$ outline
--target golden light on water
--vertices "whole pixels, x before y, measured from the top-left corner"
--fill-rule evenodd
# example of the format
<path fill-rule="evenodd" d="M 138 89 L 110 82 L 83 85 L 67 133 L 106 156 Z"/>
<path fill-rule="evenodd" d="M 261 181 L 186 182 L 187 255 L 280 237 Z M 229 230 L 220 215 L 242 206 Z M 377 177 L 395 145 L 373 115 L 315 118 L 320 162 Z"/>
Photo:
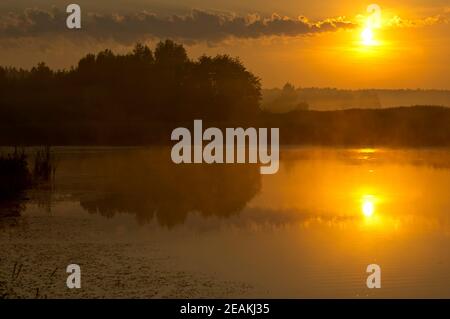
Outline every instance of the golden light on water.
<path fill-rule="evenodd" d="M 373 215 L 374 211 L 374 204 L 373 202 L 369 200 L 365 200 L 362 205 L 362 211 L 365 217 L 371 217 Z"/>
<path fill-rule="evenodd" d="M 368 217 L 368 218 L 373 216 L 375 212 L 375 198 L 371 195 L 367 195 L 362 198 L 361 209 L 362 214 L 366 217 Z"/>
<path fill-rule="evenodd" d="M 358 151 L 356 152 L 363 153 L 373 153 L 377 152 L 377 149 L 373 148 L 361 148 L 356 150 Z"/>

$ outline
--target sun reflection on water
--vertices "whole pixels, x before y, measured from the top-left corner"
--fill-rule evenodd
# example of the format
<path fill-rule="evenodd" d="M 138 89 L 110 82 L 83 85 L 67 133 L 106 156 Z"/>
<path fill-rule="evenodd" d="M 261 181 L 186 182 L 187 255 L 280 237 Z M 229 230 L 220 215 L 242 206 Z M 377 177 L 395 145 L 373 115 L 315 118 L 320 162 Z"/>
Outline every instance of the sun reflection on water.
<path fill-rule="evenodd" d="M 363 197 L 361 206 L 361 210 L 364 216 L 368 218 L 372 217 L 374 215 L 375 209 L 375 201 L 373 196 L 371 195 L 367 195 Z"/>

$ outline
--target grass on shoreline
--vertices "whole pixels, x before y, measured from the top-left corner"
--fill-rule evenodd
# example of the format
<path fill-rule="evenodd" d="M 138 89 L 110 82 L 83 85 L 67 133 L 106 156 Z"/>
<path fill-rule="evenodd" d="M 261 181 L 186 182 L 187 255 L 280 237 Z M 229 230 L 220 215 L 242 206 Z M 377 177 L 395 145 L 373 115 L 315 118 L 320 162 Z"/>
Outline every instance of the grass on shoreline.
<path fill-rule="evenodd" d="M 46 181 L 50 181 L 54 176 L 56 169 L 55 159 L 49 146 L 46 146 L 36 152 L 34 156 L 34 162 L 33 171 L 29 167 L 29 163 L 28 156 L 24 150 L 18 150 L 17 146 L 12 153 L 6 154 L 0 154 L 0 200 L 6 200 L 17 197 L 36 183 Z"/>

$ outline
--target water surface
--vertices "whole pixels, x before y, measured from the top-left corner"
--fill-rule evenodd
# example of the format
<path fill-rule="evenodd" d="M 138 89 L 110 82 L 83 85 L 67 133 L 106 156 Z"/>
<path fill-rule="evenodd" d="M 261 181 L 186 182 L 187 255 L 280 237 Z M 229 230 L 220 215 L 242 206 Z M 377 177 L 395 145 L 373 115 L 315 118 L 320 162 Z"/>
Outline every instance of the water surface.
<path fill-rule="evenodd" d="M 75 296 L 164 297 L 183 296 L 218 297 L 450 297 L 450 151 L 443 149 L 412 150 L 308 148 L 294 147 L 281 149 L 280 171 L 274 175 L 261 175 L 256 165 L 175 165 L 170 162 L 170 148 L 106 148 L 65 147 L 55 149 L 58 165 L 54 185 L 43 185 L 27 194 L 28 199 L 13 207 L 2 207 L 2 213 L 16 211 L 0 220 L 0 242 L 3 251 L 10 253 L 1 267 L 0 274 L 7 276 L 12 264 L 18 262 L 24 264 L 28 272 L 23 278 L 29 287 L 21 292 L 28 295 L 37 287 L 45 286 L 50 296 L 70 297 L 74 295 L 55 279 L 45 277 L 55 267 L 62 278 L 65 263 L 79 262 L 86 273 L 84 292 Z M 366 266 L 373 263 L 380 264 L 382 272 L 382 289 L 366 289 Z M 33 266 L 40 275 L 30 275 Z"/>

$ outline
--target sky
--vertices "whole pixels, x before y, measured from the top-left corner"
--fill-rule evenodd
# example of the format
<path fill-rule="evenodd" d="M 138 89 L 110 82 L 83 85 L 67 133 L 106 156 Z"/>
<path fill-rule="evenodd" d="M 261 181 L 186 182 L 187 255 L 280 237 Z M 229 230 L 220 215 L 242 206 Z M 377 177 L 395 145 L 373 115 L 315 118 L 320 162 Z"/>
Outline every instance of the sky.
<path fill-rule="evenodd" d="M 370 88 L 399 88 L 450 89 L 450 0 L 401 0 L 397 1 L 323 0 L 319 1 L 289 0 L 229 0 L 225 1 L 213 0 L 204 1 L 198 0 L 74 0 L 70 2 L 58 0 L 1 0 L 0 5 L 0 65 L 28 68 L 42 61 L 54 68 L 67 68 L 77 63 L 85 54 L 109 48 L 118 53 L 128 52 L 136 42 L 143 42 L 152 47 L 160 40 L 169 38 L 184 44 L 191 58 L 196 58 L 203 54 L 213 55 L 226 54 L 239 57 L 248 69 L 260 78 L 264 88 L 281 87 L 287 82 L 303 87 Z M 79 4 L 82 10 L 82 30 L 67 30 L 65 7 L 71 3 Z M 370 4 L 376 4 L 377 8 L 367 11 Z"/>

